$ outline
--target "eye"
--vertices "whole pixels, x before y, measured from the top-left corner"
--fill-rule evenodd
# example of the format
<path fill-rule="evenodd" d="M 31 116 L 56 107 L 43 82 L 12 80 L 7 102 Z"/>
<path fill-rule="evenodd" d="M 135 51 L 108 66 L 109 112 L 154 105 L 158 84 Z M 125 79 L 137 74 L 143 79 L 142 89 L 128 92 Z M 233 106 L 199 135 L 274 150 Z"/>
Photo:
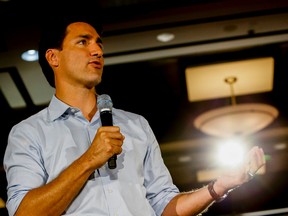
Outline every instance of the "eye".
<path fill-rule="evenodd" d="M 82 45 L 88 44 L 87 43 L 87 41 L 83 39 L 82 41 L 81 39 L 78 43 Z"/>

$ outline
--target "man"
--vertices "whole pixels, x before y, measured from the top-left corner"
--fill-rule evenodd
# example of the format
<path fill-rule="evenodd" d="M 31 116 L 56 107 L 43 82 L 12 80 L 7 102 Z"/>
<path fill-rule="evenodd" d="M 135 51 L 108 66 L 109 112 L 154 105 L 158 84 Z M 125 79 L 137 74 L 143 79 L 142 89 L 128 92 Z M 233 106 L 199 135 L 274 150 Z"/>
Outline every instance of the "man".
<path fill-rule="evenodd" d="M 98 215 L 146 216 L 159 215 L 196 215 L 204 211 L 213 203 L 222 199 L 231 190 L 250 180 L 257 170 L 265 164 L 263 149 L 256 147 L 251 149 L 244 164 L 232 173 L 219 177 L 208 186 L 188 193 L 181 193 L 173 183 L 170 175 L 162 160 L 159 145 L 148 123 L 142 116 L 121 110 L 113 108 L 113 121 L 115 126 L 101 126 L 100 116 L 97 107 L 97 99 L 96 86 L 100 83 L 104 65 L 102 41 L 100 35 L 101 29 L 89 20 L 69 17 L 69 19 L 50 20 L 51 25 L 45 26 L 39 45 L 39 62 L 46 77 L 51 86 L 55 88 L 55 93 L 48 107 L 14 126 L 9 134 L 8 143 L 4 158 L 4 164 L 8 182 L 8 193 L 7 208 L 10 215 L 54 215 Z M 108 169 L 107 162 L 113 155 L 117 155 L 117 167 L 113 169 Z"/>

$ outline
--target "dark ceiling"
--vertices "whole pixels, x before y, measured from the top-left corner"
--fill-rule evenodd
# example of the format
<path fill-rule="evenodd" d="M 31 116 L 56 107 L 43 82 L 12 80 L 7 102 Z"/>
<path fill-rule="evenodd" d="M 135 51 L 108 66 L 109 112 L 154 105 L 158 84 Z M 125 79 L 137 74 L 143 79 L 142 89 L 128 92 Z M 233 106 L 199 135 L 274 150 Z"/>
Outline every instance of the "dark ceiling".
<path fill-rule="evenodd" d="M 203 38 L 211 35 L 212 39 L 193 41 L 185 41 L 174 44 L 154 46 L 147 42 L 138 47 L 129 49 L 129 44 L 137 39 L 130 36 L 139 33 L 148 33 L 155 30 L 179 27 L 184 27 L 188 25 L 208 25 L 214 22 L 227 21 L 279 14 L 288 14 L 288 2 L 278 0 L 233 1 L 223 0 L 213 1 L 179 0 L 175 1 L 155 0 L 113 0 L 68 2 L 52 1 L 12 0 L 0 2 L 0 23 L 1 27 L 0 42 L 0 73 L 8 70 L 27 104 L 25 108 L 11 108 L 4 94 L 0 92 L 0 111 L 3 117 L 0 140 L 0 156 L 2 160 L 4 154 L 8 133 L 13 125 L 45 107 L 48 103 L 40 104 L 35 104 L 26 86 L 21 77 L 21 67 L 15 60 L 15 64 L 6 64 L 6 57 L 14 60 L 13 50 L 35 40 L 31 32 L 37 36 L 40 20 L 67 9 L 76 12 L 94 13 L 98 17 L 98 9 L 101 5 L 101 15 L 104 28 L 104 38 L 120 38 L 127 35 L 127 41 L 118 41 L 124 48 L 108 50 L 107 57 L 107 64 L 104 69 L 103 81 L 98 88 L 98 93 L 105 93 L 110 95 L 115 107 L 141 114 L 148 119 L 161 147 L 164 160 L 168 167 L 176 184 L 183 191 L 199 188 L 208 182 L 197 182 L 196 172 L 213 167 L 211 160 L 215 151 L 215 142 L 217 138 L 206 135 L 195 128 L 193 122 L 196 116 L 205 111 L 214 108 L 224 106 L 230 103 L 230 97 L 217 98 L 195 102 L 189 102 L 187 98 L 187 91 L 185 79 L 185 70 L 188 66 L 192 66 L 261 57 L 273 57 L 275 61 L 274 70 L 273 90 L 268 92 L 237 96 L 237 103 L 246 103 L 255 102 L 272 104 L 279 110 L 279 116 L 271 125 L 255 134 L 243 138 L 247 146 L 258 145 L 263 147 L 268 159 L 265 174 L 257 176 L 253 181 L 236 190 L 222 203 L 213 205 L 205 215 L 248 215 L 247 212 L 259 212 L 255 215 L 288 215 L 287 183 L 288 177 L 288 150 L 276 151 L 274 145 L 281 143 L 288 145 L 288 133 L 287 114 L 288 106 L 288 39 L 258 44 L 252 44 L 231 48 L 211 49 L 216 43 L 233 42 L 237 40 L 242 41 L 263 37 L 285 36 L 288 32 L 288 28 L 279 30 L 273 30 L 273 25 L 270 32 L 258 34 L 252 28 L 244 35 L 218 38 L 207 28 L 203 34 Z M 179 48 L 203 46 L 212 46 L 210 50 L 187 54 L 176 53 L 155 57 L 147 57 L 137 60 L 129 61 L 129 57 L 147 53 L 152 54 L 159 51 L 170 52 Z M 6 198 L 6 180 L 2 164 L 0 164 L 0 196 L 5 202 Z M 114 58 L 126 56 L 126 60 L 111 63 Z M 189 162 L 179 162 L 179 157 L 189 156 Z M 279 213 L 268 213 L 260 212 L 278 209 Z M 0 215 L 7 215 L 6 209 L 0 209 Z M 31 12 L 36 12 L 36 20 L 32 19 Z M 288 20 L 278 20 L 283 23 L 288 26 Z M 28 15 L 28 19 L 23 19 L 24 15 Z M 208 89 L 209 84 L 203 83 Z"/>

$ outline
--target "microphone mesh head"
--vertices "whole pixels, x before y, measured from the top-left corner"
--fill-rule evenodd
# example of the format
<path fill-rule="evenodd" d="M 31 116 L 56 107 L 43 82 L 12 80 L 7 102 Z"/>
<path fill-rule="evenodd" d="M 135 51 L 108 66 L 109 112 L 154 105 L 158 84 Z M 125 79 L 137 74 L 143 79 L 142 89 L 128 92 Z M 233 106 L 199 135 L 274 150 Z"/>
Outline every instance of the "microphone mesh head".
<path fill-rule="evenodd" d="M 109 95 L 105 94 L 101 94 L 103 95 L 98 95 L 97 100 L 97 106 L 100 112 L 104 110 L 112 110 L 113 104 L 111 99 Z"/>

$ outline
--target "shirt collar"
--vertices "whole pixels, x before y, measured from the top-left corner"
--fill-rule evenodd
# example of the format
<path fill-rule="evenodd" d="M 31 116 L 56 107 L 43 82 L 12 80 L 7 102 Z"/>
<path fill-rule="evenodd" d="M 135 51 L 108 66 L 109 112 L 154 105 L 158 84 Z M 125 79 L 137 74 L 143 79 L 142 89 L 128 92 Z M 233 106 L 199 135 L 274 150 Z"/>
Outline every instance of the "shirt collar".
<path fill-rule="evenodd" d="M 53 96 L 49 104 L 48 109 L 48 121 L 53 121 L 61 117 L 65 117 L 67 115 L 71 113 L 75 113 L 79 111 L 79 109 L 77 108 L 71 107 L 60 100 L 54 95 Z"/>

